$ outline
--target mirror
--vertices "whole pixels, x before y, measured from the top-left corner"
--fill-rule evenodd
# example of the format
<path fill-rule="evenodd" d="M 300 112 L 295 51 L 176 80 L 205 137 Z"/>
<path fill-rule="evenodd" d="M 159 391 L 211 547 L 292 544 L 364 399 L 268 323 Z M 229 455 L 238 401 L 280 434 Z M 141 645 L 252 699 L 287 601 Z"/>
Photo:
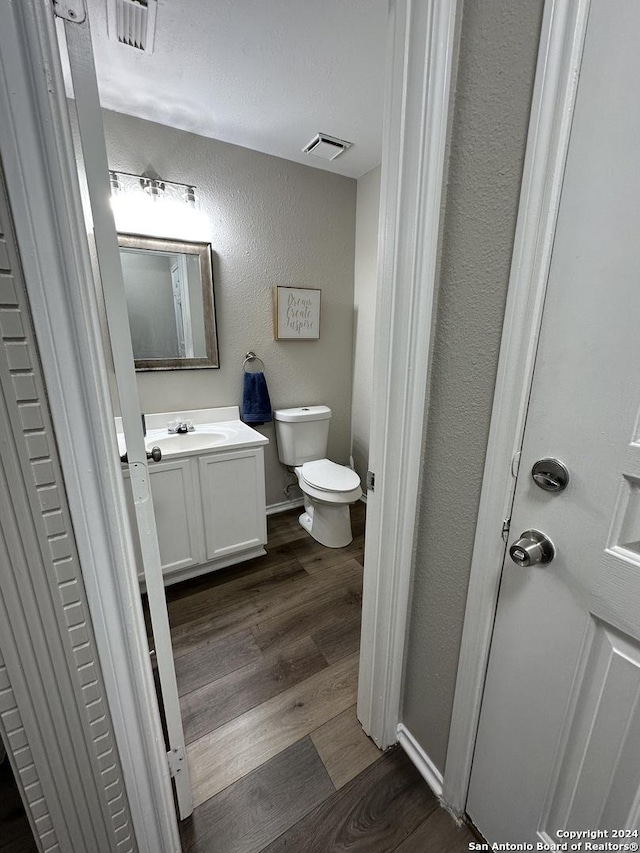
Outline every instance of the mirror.
<path fill-rule="evenodd" d="M 137 371 L 203 368 L 218 368 L 219 364 L 214 304 L 211 247 L 210 243 L 199 243 L 156 238 L 120 233 L 118 238 L 135 365 Z"/>

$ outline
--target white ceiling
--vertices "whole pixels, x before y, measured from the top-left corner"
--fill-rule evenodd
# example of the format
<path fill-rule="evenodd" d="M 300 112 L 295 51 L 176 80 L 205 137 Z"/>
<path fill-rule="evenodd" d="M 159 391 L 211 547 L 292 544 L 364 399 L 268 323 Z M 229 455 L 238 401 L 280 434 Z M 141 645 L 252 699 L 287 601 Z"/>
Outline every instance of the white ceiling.
<path fill-rule="evenodd" d="M 381 145 L 385 36 L 388 0 L 174 0 L 159 0 L 154 51 L 150 54 L 118 44 L 107 36 L 106 0 L 88 0 L 101 102 L 103 107 L 356 178 L 360 177 L 381 162 Z M 353 142 L 353 146 L 332 163 L 302 154 L 300 149 L 319 131 Z"/>

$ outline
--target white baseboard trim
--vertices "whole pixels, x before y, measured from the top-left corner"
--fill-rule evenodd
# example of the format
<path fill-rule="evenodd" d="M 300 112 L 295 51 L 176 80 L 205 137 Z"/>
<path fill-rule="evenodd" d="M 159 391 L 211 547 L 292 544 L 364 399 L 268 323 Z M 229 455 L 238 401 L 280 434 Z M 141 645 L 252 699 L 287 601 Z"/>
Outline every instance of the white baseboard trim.
<path fill-rule="evenodd" d="M 304 506 L 303 498 L 296 498 L 296 499 L 274 503 L 267 506 L 266 511 L 266 515 L 269 516 Z"/>
<path fill-rule="evenodd" d="M 397 728 L 398 741 L 407 754 L 410 759 L 432 790 L 436 797 L 441 798 L 443 787 L 443 775 L 424 751 L 412 734 L 403 724 L 399 724 Z"/>

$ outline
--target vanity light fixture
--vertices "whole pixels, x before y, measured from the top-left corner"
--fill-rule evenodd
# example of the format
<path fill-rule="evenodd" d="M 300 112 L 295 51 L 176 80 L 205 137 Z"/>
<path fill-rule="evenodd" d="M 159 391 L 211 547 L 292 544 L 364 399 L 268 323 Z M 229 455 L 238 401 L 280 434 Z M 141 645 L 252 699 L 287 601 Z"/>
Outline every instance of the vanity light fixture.
<path fill-rule="evenodd" d="M 164 199 L 182 203 L 195 208 L 197 204 L 197 191 L 195 186 L 168 181 L 151 173 L 140 175 L 109 170 L 111 192 L 112 196 L 121 195 L 133 195 L 138 194 L 142 191 L 155 201 Z"/>
<path fill-rule="evenodd" d="M 164 181 L 153 178 L 142 177 L 140 179 L 140 183 L 144 191 L 155 200 L 165 194 L 166 185 Z"/>
<path fill-rule="evenodd" d="M 117 229 L 121 232 L 153 235 L 178 239 L 208 241 L 210 237 L 210 229 L 207 216 L 199 210 L 197 189 L 194 185 L 168 181 L 150 171 L 140 175 L 110 170 L 111 204 L 114 214 Z"/>

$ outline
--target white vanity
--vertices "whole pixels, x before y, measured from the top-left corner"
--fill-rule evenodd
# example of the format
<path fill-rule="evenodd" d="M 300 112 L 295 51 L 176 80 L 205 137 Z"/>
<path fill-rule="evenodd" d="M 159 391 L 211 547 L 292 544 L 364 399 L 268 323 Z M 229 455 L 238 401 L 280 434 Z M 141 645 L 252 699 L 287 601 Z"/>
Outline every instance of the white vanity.
<path fill-rule="evenodd" d="M 269 439 L 239 420 L 238 406 L 171 413 L 150 414 L 146 416 L 147 432 L 145 443 L 148 450 L 160 446 L 163 458 L 158 462 L 148 462 L 162 567 L 166 585 L 262 555 L 267 538 L 263 448 Z M 186 433 L 168 433 L 167 424 L 177 419 L 192 422 L 194 429 Z M 123 466 L 129 514 L 135 529 L 134 510 L 127 467 Z M 119 451 L 122 455 L 125 451 L 121 419 L 116 418 Z"/>

